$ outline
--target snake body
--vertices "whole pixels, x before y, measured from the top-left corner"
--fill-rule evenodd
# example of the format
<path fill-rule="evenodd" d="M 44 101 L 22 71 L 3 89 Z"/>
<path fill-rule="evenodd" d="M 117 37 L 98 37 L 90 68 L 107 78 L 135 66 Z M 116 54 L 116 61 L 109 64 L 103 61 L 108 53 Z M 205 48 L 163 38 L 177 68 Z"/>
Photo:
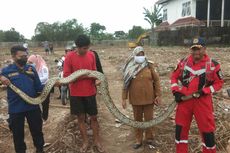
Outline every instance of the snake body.
<path fill-rule="evenodd" d="M 141 122 L 132 120 L 120 112 L 113 102 L 113 101 L 109 93 L 108 84 L 106 77 L 101 73 L 96 71 L 86 70 L 78 70 L 69 76 L 65 78 L 54 78 L 50 79 L 44 88 L 39 97 L 34 98 L 30 97 L 18 88 L 12 84 L 8 86 L 15 92 L 25 101 L 30 104 L 35 105 L 41 104 L 46 98 L 54 85 L 58 81 L 62 84 L 67 84 L 75 81 L 79 78 L 83 76 L 92 77 L 90 78 L 95 78 L 101 81 L 101 83 L 99 87 L 99 89 L 101 92 L 105 105 L 114 116 L 116 118 L 125 124 L 136 128 L 140 128 L 144 129 L 147 128 L 152 127 L 162 122 L 173 112 L 176 105 L 176 103 L 172 102 L 168 107 L 166 111 L 165 111 L 157 117 L 150 121 Z"/>

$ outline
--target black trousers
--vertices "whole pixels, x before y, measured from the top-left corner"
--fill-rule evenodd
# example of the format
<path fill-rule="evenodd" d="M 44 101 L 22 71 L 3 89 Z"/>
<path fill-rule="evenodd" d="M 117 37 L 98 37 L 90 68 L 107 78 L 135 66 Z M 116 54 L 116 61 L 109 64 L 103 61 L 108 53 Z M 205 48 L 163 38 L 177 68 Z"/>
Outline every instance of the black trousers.
<path fill-rule="evenodd" d="M 42 129 L 42 121 L 40 108 L 36 110 L 26 112 L 11 114 L 9 116 L 9 127 L 11 130 L 13 134 L 13 137 L 14 145 L 16 153 L 25 153 L 26 151 L 26 145 L 24 139 L 24 129 L 25 119 L 27 119 L 27 124 L 28 122 L 30 132 L 32 136 L 34 145 L 36 148 L 37 152 L 42 152 L 43 150 L 44 141 Z"/>
<path fill-rule="evenodd" d="M 42 104 L 42 117 L 45 122 L 48 118 L 49 110 L 50 97 L 50 94 L 49 94 L 46 99 Z"/>

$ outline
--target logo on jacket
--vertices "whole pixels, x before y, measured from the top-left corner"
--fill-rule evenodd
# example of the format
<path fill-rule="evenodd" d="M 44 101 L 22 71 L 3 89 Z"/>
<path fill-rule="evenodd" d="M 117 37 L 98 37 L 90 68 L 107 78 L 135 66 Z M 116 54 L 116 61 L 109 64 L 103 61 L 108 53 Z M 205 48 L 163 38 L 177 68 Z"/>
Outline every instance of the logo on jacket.
<path fill-rule="evenodd" d="M 32 66 L 31 68 L 30 66 L 26 72 L 28 74 L 33 75 L 34 74 Z"/>

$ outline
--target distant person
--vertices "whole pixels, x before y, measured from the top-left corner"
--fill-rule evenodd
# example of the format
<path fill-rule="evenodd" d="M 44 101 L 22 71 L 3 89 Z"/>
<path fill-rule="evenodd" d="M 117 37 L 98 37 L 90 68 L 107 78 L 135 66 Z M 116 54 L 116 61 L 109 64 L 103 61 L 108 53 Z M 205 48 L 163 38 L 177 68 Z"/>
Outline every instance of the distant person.
<path fill-rule="evenodd" d="M 63 68 L 65 59 L 68 52 L 73 51 L 75 50 L 71 47 L 69 46 L 68 45 L 65 49 L 65 55 L 61 55 L 63 56 L 58 60 L 54 60 L 57 62 L 57 67 L 59 71 L 58 77 L 61 78 L 63 78 Z M 60 86 L 59 87 L 59 92 L 60 94 L 57 98 L 57 99 L 61 99 L 61 88 L 62 86 L 66 86 L 67 85 L 62 85 Z"/>
<path fill-rule="evenodd" d="M 65 54 L 63 55 L 62 56 L 57 62 L 57 66 L 59 70 L 60 69 L 62 72 L 63 68 L 65 59 L 67 54 L 72 51 L 76 51 L 72 48 L 74 47 L 69 46 L 65 48 Z"/>
<path fill-rule="evenodd" d="M 133 108 L 134 120 L 142 122 L 144 117 L 144 121 L 149 121 L 153 119 L 153 110 L 154 104 L 157 105 L 161 103 L 161 93 L 159 76 L 155 71 L 152 63 L 148 62 L 144 52 L 144 47 L 139 46 L 134 49 L 132 55 L 128 59 L 124 67 L 123 72 L 123 76 L 124 82 L 122 96 L 122 105 L 125 110 L 126 106 L 126 100 L 128 99 Z M 147 130 L 139 129 L 135 129 L 135 134 L 136 140 L 132 148 L 137 149 L 141 147 L 143 143 L 143 132 L 145 131 L 145 139 L 148 145 L 153 145 L 153 137 L 152 128 L 145 129 Z"/>
<path fill-rule="evenodd" d="M 171 76 L 171 89 L 177 103 L 176 118 L 175 117 L 176 126 L 175 135 L 176 149 L 176 153 L 188 153 L 188 137 L 191 123 L 194 117 L 198 126 L 199 131 L 201 135 L 203 144 L 203 153 L 216 153 L 215 133 L 215 119 L 214 115 L 213 108 L 212 94 L 218 91 L 222 88 L 224 82 L 222 72 L 220 68 L 220 64 L 216 61 L 208 56 L 206 52 L 206 46 L 204 38 L 195 38 L 190 48 L 192 54 L 182 59 L 178 64 L 175 70 Z M 182 98 L 188 96 L 192 98 L 185 100 Z"/>
<path fill-rule="evenodd" d="M 43 44 L 43 45 L 46 55 L 48 55 L 50 51 L 49 44 L 48 40 L 47 42 L 46 40 Z"/>
<path fill-rule="evenodd" d="M 39 105 L 32 105 L 25 102 L 21 97 L 8 87 L 7 92 L 8 109 L 9 117 L 8 121 L 9 123 L 9 127 L 12 132 L 13 136 L 15 151 L 17 153 L 26 153 L 26 145 L 24 139 L 24 130 L 25 119 L 26 119 L 33 139 L 33 143 L 36 148 L 36 153 L 44 153 L 43 149 L 44 141 L 42 129 L 42 122 L 41 111 Z M 13 84 L 29 96 L 35 98 L 38 94 L 38 93 L 42 91 L 43 87 L 40 80 L 36 70 L 33 66 L 27 64 L 27 56 L 26 49 L 22 46 L 18 45 L 12 47 L 11 50 L 12 59 L 14 60 L 14 63 L 6 67 L 2 70 L 0 78 L 1 82 L 5 85 Z"/>
<path fill-rule="evenodd" d="M 30 55 L 28 59 L 28 63 L 33 65 L 35 68 L 38 74 L 40 80 L 43 86 L 45 86 L 45 85 L 48 81 L 49 75 L 49 71 L 46 63 L 44 59 L 39 55 Z M 42 104 L 42 117 L 45 122 L 48 118 L 49 108 L 50 98 L 50 94 L 49 94 L 45 101 Z"/>
<path fill-rule="evenodd" d="M 97 111 L 96 94 L 96 87 L 100 82 L 91 78 L 84 78 L 71 83 L 70 84 L 70 106 L 71 114 L 77 116 L 81 135 L 83 140 L 83 144 L 81 148 L 80 147 L 80 152 L 87 152 L 88 146 L 89 146 L 89 142 L 87 134 L 87 130 L 85 120 L 86 113 L 90 116 L 91 126 L 93 133 L 94 143 L 96 147 L 99 152 L 104 152 L 104 148 L 101 144 L 101 141 L 99 135 L 99 125 L 97 119 L 98 109 Z M 89 50 L 90 44 L 90 39 L 85 35 L 81 35 L 76 39 L 75 43 L 77 47 L 75 51 L 68 53 L 65 59 L 64 66 L 64 77 L 68 77 L 70 75 L 74 72 L 81 69 L 96 70 L 96 62 L 94 54 Z"/>
<path fill-rule="evenodd" d="M 53 43 L 49 43 L 49 45 L 50 53 L 53 54 L 54 52 L 54 50 Z"/>

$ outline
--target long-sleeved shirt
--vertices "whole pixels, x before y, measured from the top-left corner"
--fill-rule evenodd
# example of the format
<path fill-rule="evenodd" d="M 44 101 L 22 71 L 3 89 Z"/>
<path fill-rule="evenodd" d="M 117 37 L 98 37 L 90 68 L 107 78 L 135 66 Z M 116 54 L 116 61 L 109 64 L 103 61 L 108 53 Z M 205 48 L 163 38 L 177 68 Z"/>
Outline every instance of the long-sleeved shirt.
<path fill-rule="evenodd" d="M 30 65 L 26 65 L 22 70 L 17 67 L 16 64 L 12 64 L 4 68 L 3 69 L 1 75 L 2 75 L 9 79 L 13 85 L 14 85 L 31 97 L 36 97 L 38 93 L 42 91 L 43 87 L 40 80 L 38 75 L 34 67 Z M 31 105 L 25 102 L 21 97 L 8 87 L 7 89 L 8 109 L 9 114 L 24 112 L 33 110 L 38 109 L 39 109 L 39 105 Z"/>
<path fill-rule="evenodd" d="M 93 53 L 94 52 L 88 51 L 87 52 L 85 55 L 78 55 L 78 53 L 76 52 L 69 52 L 66 56 L 64 64 L 64 77 L 68 77 L 70 75 L 74 72 L 81 69 L 96 70 L 96 66 L 95 57 Z M 81 97 L 91 96 L 96 94 L 96 91 L 95 80 L 88 78 L 84 78 L 86 79 L 79 79 L 72 83 L 70 83 L 70 95 L 73 96 L 83 96 Z"/>
<path fill-rule="evenodd" d="M 202 60 L 195 64 L 192 55 L 185 59 L 181 60 L 177 66 L 176 70 L 172 73 L 171 78 L 171 88 L 172 92 L 179 92 L 185 95 L 190 95 L 199 90 L 201 90 L 206 94 L 210 94 L 217 91 L 221 89 L 223 85 L 223 78 L 219 63 L 214 60 L 209 58 L 208 55 L 205 55 Z M 181 86 L 177 83 L 181 82 Z"/>
<path fill-rule="evenodd" d="M 122 95 L 122 99 L 129 99 L 130 104 L 135 105 L 144 105 L 153 104 L 155 97 L 160 97 L 161 95 L 160 82 L 158 74 L 155 71 L 152 65 L 151 65 L 147 67 L 146 67 L 137 74 L 135 78 L 132 79 L 130 84 L 128 88 L 127 89 L 123 89 Z"/>

